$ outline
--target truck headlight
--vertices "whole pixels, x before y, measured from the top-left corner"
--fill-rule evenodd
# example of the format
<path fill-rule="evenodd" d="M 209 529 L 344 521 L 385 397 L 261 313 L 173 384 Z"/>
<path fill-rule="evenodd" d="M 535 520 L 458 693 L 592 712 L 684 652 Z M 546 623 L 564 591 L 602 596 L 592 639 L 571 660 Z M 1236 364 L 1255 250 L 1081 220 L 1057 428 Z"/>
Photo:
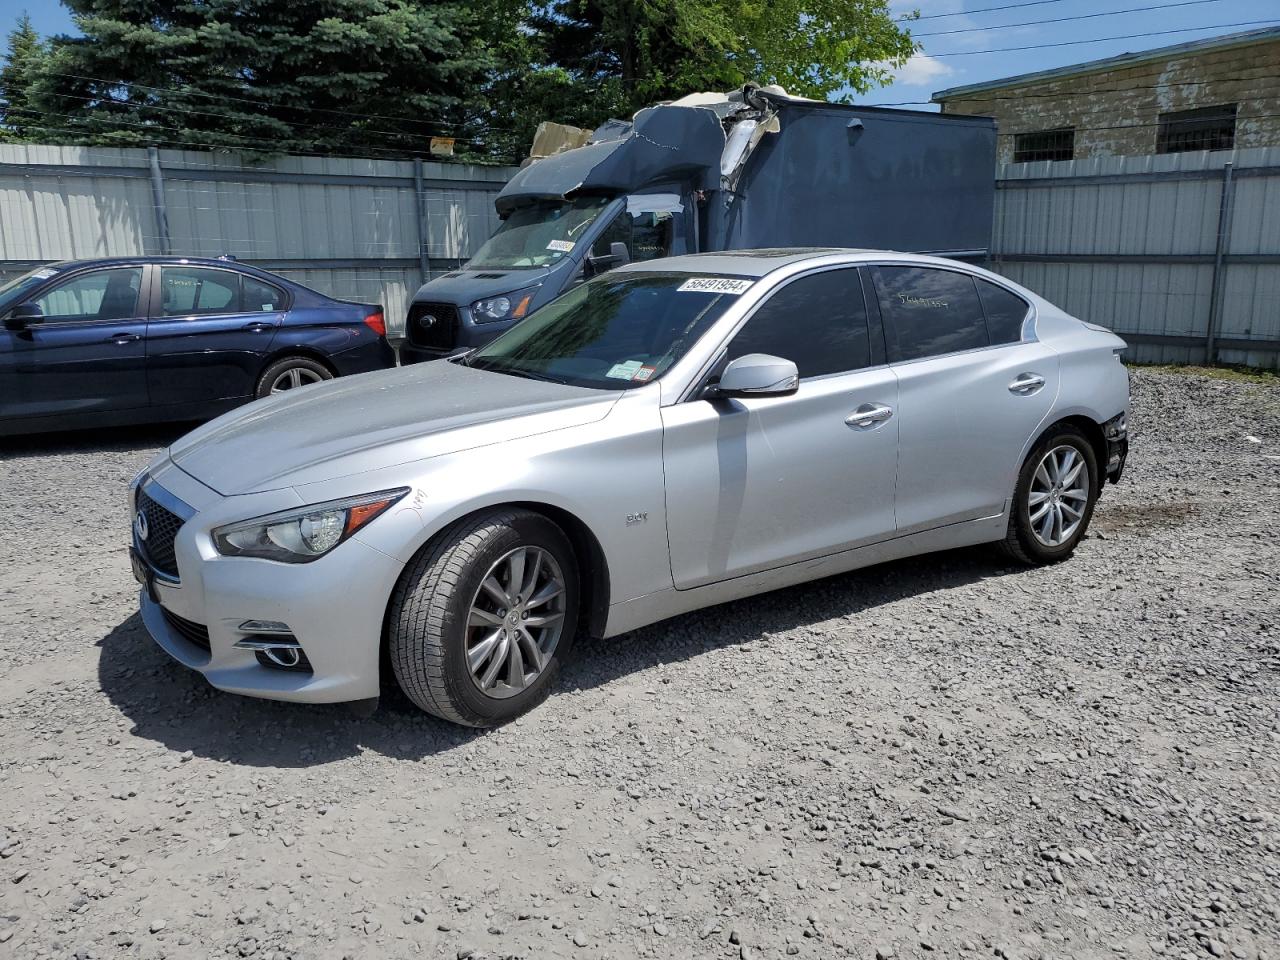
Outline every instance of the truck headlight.
<path fill-rule="evenodd" d="M 399 488 L 292 509 L 216 528 L 211 533 L 217 552 L 225 556 L 252 557 L 291 563 L 309 562 L 326 554 L 382 513 L 408 493 L 410 488 Z"/>
<path fill-rule="evenodd" d="M 527 313 L 537 288 L 535 287 L 508 294 L 480 300 L 471 305 L 472 316 L 476 323 L 482 323 L 523 318 Z"/>

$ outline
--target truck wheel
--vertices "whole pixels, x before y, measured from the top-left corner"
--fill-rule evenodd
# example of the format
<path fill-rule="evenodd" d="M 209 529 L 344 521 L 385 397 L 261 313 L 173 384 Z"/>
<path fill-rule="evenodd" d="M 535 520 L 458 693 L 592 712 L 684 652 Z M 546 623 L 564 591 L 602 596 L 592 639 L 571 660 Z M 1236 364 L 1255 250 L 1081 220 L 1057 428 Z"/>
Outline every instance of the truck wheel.
<path fill-rule="evenodd" d="M 1098 489 L 1098 469 L 1093 448 L 1083 433 L 1074 426 L 1064 424 L 1054 428 L 1036 445 L 1023 464 L 1015 490 L 1007 534 L 1001 546 L 1007 555 L 1029 565 L 1040 565 L 1058 562 L 1070 556 L 1087 529 L 1096 502 Z"/>
<path fill-rule="evenodd" d="M 488 727 L 507 722 L 544 700 L 572 645 L 578 617 L 578 568 L 571 544 L 559 527 L 540 514 L 520 509 L 502 509 L 463 519 L 422 548 L 403 573 L 391 600 L 388 619 L 388 646 L 393 672 L 403 692 L 420 708 L 443 719 L 474 727 Z"/>
<path fill-rule="evenodd" d="M 321 363 L 304 357 L 287 357 L 270 364 L 258 380 L 254 396 L 260 399 L 268 396 L 282 393 L 292 389 L 334 378 L 333 373 Z"/>

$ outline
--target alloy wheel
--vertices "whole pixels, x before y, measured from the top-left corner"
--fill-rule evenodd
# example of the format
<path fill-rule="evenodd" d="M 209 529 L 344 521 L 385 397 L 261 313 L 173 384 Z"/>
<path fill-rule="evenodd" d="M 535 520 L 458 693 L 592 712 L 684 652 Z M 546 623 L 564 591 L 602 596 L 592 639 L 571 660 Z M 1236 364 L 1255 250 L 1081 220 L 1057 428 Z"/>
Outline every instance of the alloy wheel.
<path fill-rule="evenodd" d="M 1073 445 L 1063 444 L 1052 449 L 1043 457 L 1033 475 L 1028 496 L 1028 507 L 1031 530 L 1038 541 L 1046 547 L 1059 547 L 1070 539 L 1080 527 L 1088 504 L 1091 476 L 1085 459 Z"/>
<path fill-rule="evenodd" d="M 319 373 L 304 367 L 293 367 L 280 373 L 271 384 L 270 394 L 277 394 L 303 386 L 319 382 L 324 378 Z"/>
<path fill-rule="evenodd" d="M 564 576 L 555 558 L 549 551 L 537 546 L 520 546 L 499 558 L 486 573 L 470 605 L 466 630 L 466 655 L 469 672 L 478 689 L 487 696 L 502 699 L 521 693 L 541 675 L 554 652 L 564 628 L 566 591 Z"/>

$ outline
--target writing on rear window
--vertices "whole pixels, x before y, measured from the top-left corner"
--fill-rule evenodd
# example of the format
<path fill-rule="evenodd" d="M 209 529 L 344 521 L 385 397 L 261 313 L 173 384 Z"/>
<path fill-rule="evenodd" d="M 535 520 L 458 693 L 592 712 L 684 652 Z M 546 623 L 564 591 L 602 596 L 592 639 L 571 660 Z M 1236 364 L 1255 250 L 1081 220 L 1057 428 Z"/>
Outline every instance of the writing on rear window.
<path fill-rule="evenodd" d="M 740 279 L 709 277 L 701 277 L 688 279 L 677 288 L 679 292 L 698 292 L 717 293 L 737 295 L 743 293 L 752 285 L 753 281 L 748 279 Z"/>

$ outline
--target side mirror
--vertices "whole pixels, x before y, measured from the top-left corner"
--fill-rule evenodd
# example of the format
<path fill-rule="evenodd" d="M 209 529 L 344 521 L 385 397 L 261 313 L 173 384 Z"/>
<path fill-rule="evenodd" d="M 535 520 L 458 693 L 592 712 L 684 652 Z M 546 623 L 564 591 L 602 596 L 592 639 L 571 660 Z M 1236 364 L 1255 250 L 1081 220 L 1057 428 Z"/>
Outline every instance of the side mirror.
<path fill-rule="evenodd" d="M 606 255 L 587 257 L 594 273 L 599 273 L 615 267 L 624 265 L 630 262 L 629 251 L 625 243 L 615 241 L 610 244 L 610 252 Z"/>
<path fill-rule="evenodd" d="M 16 331 L 26 330 L 32 321 L 37 321 L 43 318 L 43 310 L 37 302 L 27 302 L 16 305 L 4 318 L 4 325 L 7 330 Z"/>
<path fill-rule="evenodd" d="M 767 354 L 748 354 L 733 360 L 725 369 L 718 383 L 708 393 L 708 398 L 736 398 L 782 396 L 793 394 L 798 389 L 799 375 L 795 362 Z"/>

